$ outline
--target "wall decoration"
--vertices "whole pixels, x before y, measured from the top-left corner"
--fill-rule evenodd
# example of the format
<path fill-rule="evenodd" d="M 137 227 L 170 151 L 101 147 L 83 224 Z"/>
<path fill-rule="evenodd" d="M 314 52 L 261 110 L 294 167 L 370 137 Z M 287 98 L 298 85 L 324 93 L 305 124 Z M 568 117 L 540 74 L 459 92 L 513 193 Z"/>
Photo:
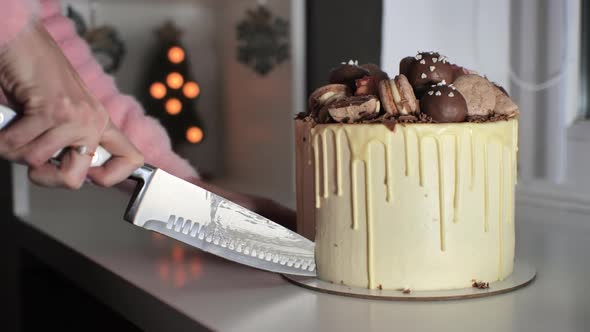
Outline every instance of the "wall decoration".
<path fill-rule="evenodd" d="M 289 24 L 287 20 L 281 17 L 275 17 L 265 4 L 261 3 L 254 9 L 250 9 L 246 11 L 246 16 L 236 27 L 236 31 L 238 43 L 237 57 L 239 62 L 251 68 L 260 75 L 265 76 L 277 66 L 285 61 L 289 59 Z"/>
<path fill-rule="evenodd" d="M 106 26 L 94 27 L 93 23 L 94 19 L 91 19 L 90 28 L 86 23 L 82 15 L 70 6 L 67 6 L 67 16 L 74 22 L 78 34 L 87 41 L 96 59 L 107 73 L 113 73 L 117 71 L 125 54 L 125 46 L 116 29 L 110 26 Z M 94 17 L 94 10 L 91 10 L 91 16 Z"/>
<path fill-rule="evenodd" d="M 156 30 L 157 42 L 154 55 L 146 73 L 143 92 L 140 98 L 148 114 L 158 119 L 166 129 L 175 148 L 184 143 L 199 144 L 207 137 L 195 109 L 195 102 L 201 91 L 200 85 L 191 78 L 191 72 L 186 50 L 180 41 L 182 31 L 168 20 L 161 28 Z"/>

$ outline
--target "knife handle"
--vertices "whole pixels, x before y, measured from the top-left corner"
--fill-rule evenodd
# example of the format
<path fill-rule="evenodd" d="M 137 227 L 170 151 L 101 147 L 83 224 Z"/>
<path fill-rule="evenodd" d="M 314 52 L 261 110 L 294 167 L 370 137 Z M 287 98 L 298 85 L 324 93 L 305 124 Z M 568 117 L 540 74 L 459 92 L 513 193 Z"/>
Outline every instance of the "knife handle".
<path fill-rule="evenodd" d="M 107 162 L 111 158 L 111 154 L 105 149 L 99 145 L 93 155 L 90 167 L 97 167 L 101 166 Z M 0 131 L 7 126 L 16 118 L 17 114 L 14 110 L 3 105 L 0 105 Z M 50 160 L 58 165 L 60 163 L 59 158 L 63 151 L 62 149 L 53 154 Z"/>

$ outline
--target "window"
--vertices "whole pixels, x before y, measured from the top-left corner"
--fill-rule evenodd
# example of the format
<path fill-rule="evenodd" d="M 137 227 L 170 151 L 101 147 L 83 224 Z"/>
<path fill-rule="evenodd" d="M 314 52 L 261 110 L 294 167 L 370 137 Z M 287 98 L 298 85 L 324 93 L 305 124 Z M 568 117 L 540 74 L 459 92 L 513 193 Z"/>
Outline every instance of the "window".
<path fill-rule="evenodd" d="M 581 98 L 580 103 L 581 111 L 585 113 L 587 119 L 590 118 L 590 1 L 582 1 L 581 4 L 581 58 L 581 76 L 580 89 L 581 87 L 580 96 Z"/>

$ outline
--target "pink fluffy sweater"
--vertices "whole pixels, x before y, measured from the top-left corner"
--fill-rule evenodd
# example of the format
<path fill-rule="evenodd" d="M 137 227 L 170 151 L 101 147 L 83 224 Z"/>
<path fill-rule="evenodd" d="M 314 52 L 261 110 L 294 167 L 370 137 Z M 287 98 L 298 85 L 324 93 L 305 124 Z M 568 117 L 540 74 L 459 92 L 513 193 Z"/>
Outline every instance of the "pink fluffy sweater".
<path fill-rule="evenodd" d="M 170 173 L 186 179 L 197 176 L 196 172 L 187 162 L 172 151 L 169 139 L 165 131 L 157 121 L 145 115 L 142 108 L 132 97 L 121 94 L 118 90 L 112 77 L 105 74 L 99 65 L 94 59 L 87 44 L 76 33 L 73 23 L 61 14 L 61 7 L 58 0 L 0 0 L 0 49 L 12 39 L 34 19 L 39 19 L 59 45 L 66 56 L 75 68 L 89 89 L 110 114 L 111 119 L 127 136 L 144 155 L 145 161 Z M 0 103 L 6 103 L 4 99 Z"/>

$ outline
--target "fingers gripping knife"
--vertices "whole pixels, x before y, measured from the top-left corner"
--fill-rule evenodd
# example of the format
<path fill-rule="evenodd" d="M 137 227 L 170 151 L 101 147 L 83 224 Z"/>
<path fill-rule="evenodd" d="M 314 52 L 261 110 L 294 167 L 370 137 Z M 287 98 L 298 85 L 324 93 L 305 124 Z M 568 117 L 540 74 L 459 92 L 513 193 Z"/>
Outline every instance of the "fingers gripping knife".
<path fill-rule="evenodd" d="M 149 165 L 144 165 L 135 171 L 129 178 L 139 182 L 129 204 L 123 219 L 137 226 L 159 233 L 229 260 L 267 271 L 296 275 L 315 276 L 314 243 L 303 237 L 273 222 L 226 199 Z M 16 117 L 16 113 L 10 109 L 0 105 L 0 130 L 8 125 Z M 93 158 L 91 167 L 102 166 L 111 156 L 109 152 L 99 146 Z"/>

